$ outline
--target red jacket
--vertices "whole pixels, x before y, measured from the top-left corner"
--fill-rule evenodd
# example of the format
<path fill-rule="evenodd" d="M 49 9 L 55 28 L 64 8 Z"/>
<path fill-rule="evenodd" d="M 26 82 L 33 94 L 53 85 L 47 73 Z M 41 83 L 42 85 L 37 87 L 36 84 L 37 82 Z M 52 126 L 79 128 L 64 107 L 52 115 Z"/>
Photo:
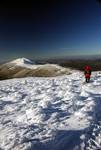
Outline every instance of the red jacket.
<path fill-rule="evenodd" d="M 91 67 L 90 66 L 86 66 L 85 69 L 85 78 L 90 78 L 91 72 Z"/>
<path fill-rule="evenodd" d="M 85 74 L 86 79 L 87 78 L 90 78 L 90 74 Z"/>

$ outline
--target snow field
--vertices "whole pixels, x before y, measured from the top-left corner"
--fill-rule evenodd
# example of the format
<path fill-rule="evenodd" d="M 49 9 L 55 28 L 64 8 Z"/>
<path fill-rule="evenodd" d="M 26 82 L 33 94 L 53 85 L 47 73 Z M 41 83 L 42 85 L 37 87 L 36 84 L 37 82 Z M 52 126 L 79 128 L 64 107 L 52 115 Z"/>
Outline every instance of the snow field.
<path fill-rule="evenodd" d="M 0 148 L 3 150 L 39 150 L 43 149 L 56 150 L 64 150 L 68 147 L 69 150 L 76 149 L 80 149 L 101 148 L 101 144 L 100 137 L 101 139 L 100 120 L 100 115 L 99 115 L 101 103 L 100 101 L 101 95 L 101 85 L 100 80 L 101 82 L 101 76 L 99 72 L 93 73 L 91 81 L 89 84 L 84 84 L 84 80 L 82 72 L 74 72 L 70 75 L 66 75 L 57 77 L 47 78 L 35 78 L 29 77 L 31 78 L 14 79 L 10 80 L 0 81 L 0 142 Z"/>

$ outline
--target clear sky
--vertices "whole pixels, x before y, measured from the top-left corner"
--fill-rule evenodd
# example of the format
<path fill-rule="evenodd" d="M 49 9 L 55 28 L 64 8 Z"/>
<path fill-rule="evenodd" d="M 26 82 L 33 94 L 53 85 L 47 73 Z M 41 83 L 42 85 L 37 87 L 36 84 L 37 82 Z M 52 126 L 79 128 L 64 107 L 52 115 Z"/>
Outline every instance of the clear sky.
<path fill-rule="evenodd" d="M 11 59 L 20 57 L 37 58 L 57 57 L 81 55 L 90 55 L 94 54 L 97 55 L 101 54 L 101 3 L 96 0 L 62 0 L 58 1 L 54 0 L 48 0 L 47 2 L 40 0 L 35 1 L 37 2 L 24 2 L 23 5 L 20 1 L 14 2 L 0 2 L 0 59 L 2 60 L 7 59 Z"/>

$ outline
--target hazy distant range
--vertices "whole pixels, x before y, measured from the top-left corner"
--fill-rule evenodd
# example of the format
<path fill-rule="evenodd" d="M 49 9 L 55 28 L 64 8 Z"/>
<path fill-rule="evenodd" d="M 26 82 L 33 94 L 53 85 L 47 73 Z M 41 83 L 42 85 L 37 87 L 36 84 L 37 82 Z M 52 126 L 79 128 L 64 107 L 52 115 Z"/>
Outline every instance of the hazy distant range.
<path fill-rule="evenodd" d="M 73 56 L 69 57 L 71 56 L 68 57 L 54 58 L 43 59 L 35 60 L 36 64 L 43 64 L 48 63 L 57 64 L 64 67 L 70 67 L 74 69 L 84 70 L 85 65 L 90 65 L 92 69 L 92 71 L 96 71 L 100 70 L 101 72 L 101 55 L 88 55 L 90 56 L 86 55 L 88 56 Z"/>
<path fill-rule="evenodd" d="M 33 57 L 32 58 L 28 58 L 27 56 L 27 58 L 39 64 L 41 63 L 52 62 L 58 63 L 70 60 L 92 60 L 93 58 L 93 60 L 97 59 L 101 59 L 101 55 L 80 55 L 78 56 L 67 56 L 63 57 L 65 56 L 61 57 L 63 56 L 59 57 L 53 57 L 49 58 L 51 57 L 47 58 L 37 58 L 37 59 Z M 9 61 L 11 61 L 15 59 L 17 59 L 17 57 L 13 58 L 11 58 L 7 60 L 3 59 L 5 60 L 0 59 L 0 63 L 5 63 Z"/>
<path fill-rule="evenodd" d="M 101 59 L 101 55 L 83 55 L 79 56 L 72 56 L 60 57 L 56 58 L 58 57 L 49 58 L 37 59 L 31 59 L 37 63 L 35 64 L 39 64 L 52 63 L 61 64 L 61 63 L 73 61 L 77 61 L 82 60 L 80 61 L 85 61 L 85 62 L 89 60 L 90 61 L 95 61 L 96 60 L 100 61 Z"/>

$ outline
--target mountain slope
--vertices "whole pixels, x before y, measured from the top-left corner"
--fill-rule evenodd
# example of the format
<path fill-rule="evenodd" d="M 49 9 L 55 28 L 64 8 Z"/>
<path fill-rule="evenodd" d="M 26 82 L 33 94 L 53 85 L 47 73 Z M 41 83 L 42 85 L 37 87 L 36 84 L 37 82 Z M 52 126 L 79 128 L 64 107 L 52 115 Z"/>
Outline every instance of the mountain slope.
<path fill-rule="evenodd" d="M 28 78 L 7 80 L 5 81 L 0 81 L 0 142 L 0 148 L 7 150 L 11 149 L 16 150 L 24 150 L 28 149 L 33 150 L 33 149 L 38 150 L 65 150 L 69 147 L 69 150 L 77 149 L 75 150 L 94 149 L 101 149 L 101 115 L 101 74 L 98 72 L 93 73 L 91 81 L 89 84 L 83 84 L 83 74 L 79 72 L 75 72 L 70 75 L 60 76 L 62 77 L 42 78 L 31 78 L 33 77 Z"/>
<path fill-rule="evenodd" d="M 32 76 L 41 77 L 48 77 L 55 76 L 59 75 L 68 74 L 70 73 L 70 69 L 69 69 L 62 67 L 58 66 L 60 65 L 53 64 L 37 65 L 33 63 L 33 62 L 28 59 L 24 58 L 19 58 L 21 59 L 17 59 L 7 63 L 0 66 L 0 79 L 6 79 L 13 78 L 17 77 L 15 78 L 26 77 Z"/>

